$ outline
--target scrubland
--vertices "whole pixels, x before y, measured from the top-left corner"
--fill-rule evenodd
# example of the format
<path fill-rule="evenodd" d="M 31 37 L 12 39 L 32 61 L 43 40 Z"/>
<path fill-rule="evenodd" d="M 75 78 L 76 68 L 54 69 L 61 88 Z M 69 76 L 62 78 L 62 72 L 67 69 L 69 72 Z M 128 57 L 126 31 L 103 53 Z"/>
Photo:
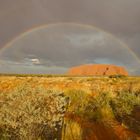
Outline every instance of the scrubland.
<path fill-rule="evenodd" d="M 0 139 L 3 140 L 56 140 L 112 140 L 140 140 L 140 77 L 117 77 L 113 76 L 107 77 L 86 77 L 54 76 L 48 76 L 38 75 L 34 76 L 28 75 L 29 76 L 13 75 L 1 75 L 0 78 Z"/>

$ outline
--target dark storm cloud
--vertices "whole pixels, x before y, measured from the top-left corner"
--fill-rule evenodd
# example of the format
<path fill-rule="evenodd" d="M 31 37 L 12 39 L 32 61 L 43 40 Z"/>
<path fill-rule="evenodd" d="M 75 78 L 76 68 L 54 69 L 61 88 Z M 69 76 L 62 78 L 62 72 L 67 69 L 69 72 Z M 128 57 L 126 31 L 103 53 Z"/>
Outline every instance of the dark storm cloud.
<path fill-rule="evenodd" d="M 106 33 L 96 29 L 97 28 L 90 28 L 86 26 L 80 26 L 76 24 L 57 24 L 51 25 L 46 27 L 35 30 L 31 32 L 27 33 L 14 41 L 7 47 L 2 49 L 0 53 L 0 58 L 2 67 L 0 67 L 0 72 L 7 70 L 7 66 L 11 65 L 11 68 L 15 67 L 15 69 L 10 69 L 12 72 L 17 71 L 17 72 L 22 71 L 26 69 L 26 73 L 30 68 L 31 73 L 33 68 L 38 74 L 38 70 L 43 73 L 46 67 L 46 72 L 52 73 L 52 71 L 56 73 L 61 69 L 61 73 L 64 72 L 63 70 L 76 65 L 94 63 L 105 63 L 120 65 L 126 67 L 129 71 L 132 74 L 140 68 L 140 63 L 130 51 L 129 49 L 124 46 L 117 40 L 112 37 Z M 16 69 L 18 66 L 18 71 Z"/>
<path fill-rule="evenodd" d="M 0 0 L 0 47 L 2 47 L 9 41 L 17 36 L 21 33 L 36 26 L 46 24 L 60 22 L 73 22 L 87 24 L 94 25 L 107 31 L 118 37 L 118 38 L 127 43 L 130 48 L 140 57 L 140 46 L 139 48 L 140 40 L 140 0 L 27 0 L 29 1 L 21 0 Z M 73 51 L 73 55 L 79 54 L 79 60 L 83 55 L 90 55 L 92 50 L 88 49 L 87 51 L 86 49 L 79 52 Z M 22 60 L 22 55 L 16 53 L 13 59 L 17 60 L 20 57 Z M 113 50 L 110 50 L 112 57 L 116 54 Z M 52 52 L 53 59 L 59 59 Z M 39 53 L 43 51 L 38 48 L 36 48 Z M 29 48 L 28 51 L 32 53 L 32 48 Z M 8 53 L 6 58 L 10 58 L 10 54 Z M 64 52 L 67 52 L 67 49 L 64 48 Z M 115 57 L 118 57 L 121 55 L 118 51 L 119 55 Z M 98 53 L 102 53 L 101 49 Z M 69 65 L 66 61 L 65 65 Z M 22 49 L 24 50 L 26 54 L 26 50 Z M 125 57 L 120 57 L 125 59 Z M 42 57 L 42 62 L 44 59 Z M 55 63 L 58 65 L 58 62 Z M 88 61 L 90 60 L 85 60 Z M 123 60 L 126 61 L 128 60 Z M 51 66 L 51 61 L 50 64 Z M 86 54 L 85 53 L 86 50 Z"/>

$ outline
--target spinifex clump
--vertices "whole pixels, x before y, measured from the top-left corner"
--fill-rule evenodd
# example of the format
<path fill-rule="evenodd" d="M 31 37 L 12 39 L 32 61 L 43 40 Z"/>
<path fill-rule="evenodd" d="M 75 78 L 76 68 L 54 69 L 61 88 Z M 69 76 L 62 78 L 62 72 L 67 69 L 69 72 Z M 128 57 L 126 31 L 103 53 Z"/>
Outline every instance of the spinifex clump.
<path fill-rule="evenodd" d="M 61 139 L 62 127 L 63 123 L 63 119 L 67 106 L 68 102 L 68 98 L 67 98 L 61 93 L 57 91 L 46 90 L 42 88 L 30 88 L 30 87 L 26 85 L 16 89 L 12 92 L 8 93 L 0 93 L 0 98 L 2 102 L 0 102 L 0 139 L 12 139 L 16 140 L 29 139 L 29 140 L 44 139 L 55 140 L 53 139 L 57 138 L 57 140 Z"/>

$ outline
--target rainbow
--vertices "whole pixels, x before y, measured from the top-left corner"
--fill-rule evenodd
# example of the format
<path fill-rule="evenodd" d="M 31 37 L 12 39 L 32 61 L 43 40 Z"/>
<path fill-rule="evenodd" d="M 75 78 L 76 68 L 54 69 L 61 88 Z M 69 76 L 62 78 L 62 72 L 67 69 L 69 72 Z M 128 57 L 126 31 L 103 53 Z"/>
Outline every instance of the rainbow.
<path fill-rule="evenodd" d="M 125 47 L 129 52 L 138 62 L 140 65 L 140 58 L 129 48 L 127 44 L 126 44 L 116 37 L 110 33 L 94 26 L 92 25 L 83 24 L 77 23 L 73 23 L 69 22 L 71 23 L 63 22 L 65 23 L 61 23 L 47 24 L 38 26 L 31 28 L 23 33 L 20 34 L 5 45 L 0 49 L 0 53 L 6 48 L 10 47 L 13 43 L 25 36 L 31 33 L 40 29 L 52 27 L 58 25 L 63 25 L 67 24 L 74 25 L 81 27 L 85 27 L 91 29 L 93 29 L 97 31 L 102 31 L 102 32 L 107 34 L 110 38 L 114 39 L 120 43 L 122 47 Z"/>

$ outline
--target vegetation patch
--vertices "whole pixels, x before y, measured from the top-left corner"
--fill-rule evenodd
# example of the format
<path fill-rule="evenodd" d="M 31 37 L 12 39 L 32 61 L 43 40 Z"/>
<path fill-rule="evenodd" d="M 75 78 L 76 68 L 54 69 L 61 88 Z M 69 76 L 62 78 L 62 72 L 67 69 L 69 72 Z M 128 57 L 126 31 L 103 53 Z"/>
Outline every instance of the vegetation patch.
<path fill-rule="evenodd" d="M 45 89 L 41 87 L 37 88 L 32 88 L 27 85 L 23 85 L 25 86 L 20 87 L 9 93 L 0 93 L 0 139 L 4 139 L 9 140 L 7 139 L 19 140 L 23 140 L 27 139 L 32 140 L 45 139 L 54 140 L 55 138 L 60 139 L 61 139 L 62 127 L 63 123 L 63 119 L 67 106 L 68 102 L 68 98 L 65 97 L 64 94 L 57 91 L 45 90 Z"/>

